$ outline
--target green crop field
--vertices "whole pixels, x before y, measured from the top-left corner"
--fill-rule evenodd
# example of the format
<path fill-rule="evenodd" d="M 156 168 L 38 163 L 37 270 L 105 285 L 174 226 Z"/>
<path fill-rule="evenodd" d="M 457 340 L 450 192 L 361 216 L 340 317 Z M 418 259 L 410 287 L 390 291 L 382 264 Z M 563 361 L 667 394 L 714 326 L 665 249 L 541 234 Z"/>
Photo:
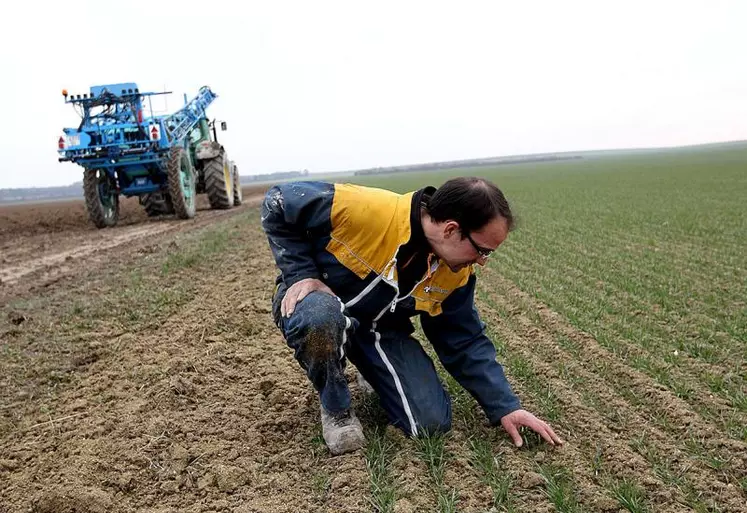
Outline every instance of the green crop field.
<path fill-rule="evenodd" d="M 471 175 L 492 179 L 506 194 L 518 219 L 518 226 L 485 268 L 479 270 L 479 306 L 511 379 L 526 405 L 552 422 L 571 443 L 560 451 L 547 451 L 539 444 L 526 452 L 510 453 L 511 462 L 491 463 L 492 433 L 481 426 L 482 415 L 447 376 L 465 439 L 460 452 L 471 446 L 472 464 L 496 493 L 495 507 L 523 511 L 522 483 L 509 484 L 513 474 L 535 468 L 556 511 L 594 511 L 604 496 L 628 511 L 747 511 L 747 289 L 747 148 L 725 146 L 624 154 L 594 154 L 580 160 L 473 168 L 433 173 L 415 172 L 353 178 L 356 183 L 406 191 L 430 184 L 436 186 L 452 176 Z M 458 489 L 438 493 L 458 504 Z"/>

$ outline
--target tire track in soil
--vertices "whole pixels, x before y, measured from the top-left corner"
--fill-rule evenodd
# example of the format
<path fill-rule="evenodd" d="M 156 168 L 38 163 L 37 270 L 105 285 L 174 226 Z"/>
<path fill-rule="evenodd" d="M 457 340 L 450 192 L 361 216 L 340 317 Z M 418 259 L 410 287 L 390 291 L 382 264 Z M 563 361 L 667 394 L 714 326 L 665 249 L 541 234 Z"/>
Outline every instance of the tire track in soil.
<path fill-rule="evenodd" d="M 96 268 L 131 258 L 135 250 L 151 252 L 156 248 L 144 244 L 155 239 L 159 242 L 180 233 L 189 232 L 241 213 L 261 203 L 262 195 L 246 196 L 242 205 L 228 210 L 199 210 L 195 218 L 189 220 L 173 219 L 168 216 L 140 223 L 98 230 L 88 230 L 70 234 L 58 233 L 51 236 L 45 235 L 43 239 L 36 237 L 18 241 L 16 251 L 15 255 L 4 255 L 0 271 L 0 305 L 6 303 L 10 298 L 49 287 L 63 279 L 71 280 L 89 273 Z"/>
<path fill-rule="evenodd" d="M 602 448 L 602 455 L 613 474 L 627 477 L 646 486 L 649 496 L 657 499 L 656 512 L 663 504 L 671 511 L 682 511 L 684 498 L 680 491 L 670 489 L 656 476 L 645 458 L 632 450 L 628 443 L 638 432 L 620 425 L 609 425 L 600 418 L 601 413 L 585 405 L 576 388 L 569 387 L 567 381 L 553 365 L 562 361 L 566 368 L 585 380 L 578 387 L 594 394 L 623 418 L 628 419 L 628 426 L 646 426 L 645 432 L 654 442 L 660 453 L 667 454 L 671 462 L 681 464 L 691 478 L 691 485 L 698 491 L 728 508 L 726 511 L 743 511 L 746 505 L 736 485 L 723 482 L 723 476 L 698 462 L 693 463 L 688 456 L 670 441 L 673 436 L 655 427 L 625 400 L 621 399 L 615 390 L 587 368 L 598 369 L 600 365 L 608 369 L 615 368 L 613 355 L 604 354 L 588 340 L 584 340 L 583 360 L 579 362 L 555 343 L 553 333 L 532 323 L 524 314 L 516 312 L 516 303 L 499 296 L 493 289 L 482 288 L 492 302 L 512 313 L 511 328 L 492 307 L 483 307 L 495 332 L 505 339 L 511 351 L 515 351 L 529 361 L 538 373 L 546 378 L 552 389 L 558 391 L 557 398 L 562 405 L 563 423 L 576 434 L 575 438 L 594 440 L 596 446 Z M 622 378 L 638 384 L 637 394 L 642 397 L 659 390 L 633 371 L 624 373 Z M 713 445 L 736 449 L 728 440 L 716 440 Z M 581 470 L 591 468 L 591 463 L 580 464 Z M 734 462 L 734 471 L 738 472 L 740 461 Z M 665 405 L 667 398 L 662 397 L 658 402 Z M 714 430 L 710 429 L 710 441 L 714 438 Z M 591 461 L 591 455 L 587 454 L 585 459 Z M 728 457 L 733 458 L 735 454 L 730 452 Z"/>
<path fill-rule="evenodd" d="M 204 274 L 184 269 L 179 279 L 195 282 L 197 295 L 159 326 L 150 325 L 140 331 L 99 338 L 100 348 L 96 358 L 78 371 L 76 379 L 58 388 L 51 416 L 67 420 L 34 427 L 40 415 L 32 404 L 15 431 L 0 442 L 0 470 L 4 483 L 0 488 L 1 501 L 20 511 L 33 506 L 37 512 L 76 510 L 80 512 L 161 510 L 182 511 L 229 510 L 242 512 L 368 511 L 369 482 L 361 453 L 339 457 L 315 456 L 311 448 L 319 428 L 318 399 L 271 319 L 269 304 L 275 274 L 268 247 L 258 242 L 265 236 L 257 226 L 236 226 L 249 239 L 241 254 L 221 255 Z M 320 499 L 314 488 L 314 476 L 320 472 L 331 476 L 328 495 Z M 85 280 L 79 283 L 81 293 L 85 290 Z"/>
<path fill-rule="evenodd" d="M 94 241 L 86 240 L 92 237 L 82 237 L 78 240 L 70 243 L 74 248 L 24 260 L 19 264 L 7 266 L 0 270 L 0 279 L 3 283 L 12 285 L 25 276 L 44 268 L 48 270 L 65 262 L 84 257 L 92 253 L 109 249 L 146 236 L 159 234 L 174 229 L 173 223 L 165 223 L 131 226 L 122 228 L 112 234 L 110 230 L 101 237 L 96 237 Z"/>

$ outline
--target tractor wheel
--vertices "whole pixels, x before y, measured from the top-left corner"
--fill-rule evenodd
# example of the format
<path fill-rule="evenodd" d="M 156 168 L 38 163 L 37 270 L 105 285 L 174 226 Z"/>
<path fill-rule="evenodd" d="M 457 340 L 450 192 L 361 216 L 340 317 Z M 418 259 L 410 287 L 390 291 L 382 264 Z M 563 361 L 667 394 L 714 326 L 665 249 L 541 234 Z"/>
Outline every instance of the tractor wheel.
<path fill-rule="evenodd" d="M 243 193 L 240 181 L 240 177 L 238 168 L 232 161 L 231 165 L 233 180 L 233 191 L 234 205 L 237 206 L 242 204 L 243 200 Z"/>
<path fill-rule="evenodd" d="M 194 170 L 188 153 L 183 147 L 173 147 L 171 153 L 167 167 L 168 185 L 170 195 L 174 210 L 177 216 L 182 219 L 194 218 L 196 209 L 195 199 L 196 195 L 196 179 Z"/>
<path fill-rule="evenodd" d="M 225 153 L 223 151 L 219 156 L 212 159 L 207 160 L 204 167 L 205 187 L 211 208 L 216 209 L 227 209 L 232 207 L 234 203 L 233 181 L 231 177 L 230 163 Z"/>
<path fill-rule="evenodd" d="M 161 191 L 143 195 L 140 200 L 140 202 L 149 217 L 164 215 L 174 214 L 174 207 L 170 195 L 166 192 L 159 192 Z"/>
<path fill-rule="evenodd" d="M 85 169 L 83 184 L 86 208 L 88 213 L 89 219 L 99 228 L 111 227 L 117 224 L 119 216 L 119 199 L 117 189 L 117 185 L 115 179 L 109 176 L 106 171 L 98 169 Z"/>

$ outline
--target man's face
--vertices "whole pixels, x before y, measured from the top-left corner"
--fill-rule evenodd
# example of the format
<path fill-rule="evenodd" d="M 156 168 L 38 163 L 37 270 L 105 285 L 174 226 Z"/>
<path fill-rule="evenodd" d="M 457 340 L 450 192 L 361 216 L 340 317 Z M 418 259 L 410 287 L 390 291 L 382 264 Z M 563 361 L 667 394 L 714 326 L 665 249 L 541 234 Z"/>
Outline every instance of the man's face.
<path fill-rule="evenodd" d="M 504 242 L 509 232 L 507 219 L 501 217 L 496 217 L 480 229 L 470 232 L 463 231 L 456 221 L 446 221 L 439 224 L 439 238 L 432 243 L 434 253 L 448 265 L 452 271 L 456 272 L 472 264 L 485 265 L 490 254 Z"/>

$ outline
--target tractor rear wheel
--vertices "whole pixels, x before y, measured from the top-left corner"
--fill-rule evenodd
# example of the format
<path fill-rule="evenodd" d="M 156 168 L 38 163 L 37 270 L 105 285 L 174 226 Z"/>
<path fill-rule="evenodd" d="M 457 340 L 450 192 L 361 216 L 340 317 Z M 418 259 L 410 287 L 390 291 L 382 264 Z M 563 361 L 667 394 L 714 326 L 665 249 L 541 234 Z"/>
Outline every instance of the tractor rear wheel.
<path fill-rule="evenodd" d="M 88 213 L 89 219 L 99 228 L 112 227 L 118 222 L 119 214 L 119 200 L 116 181 L 105 170 L 97 169 L 85 169 L 83 184 L 86 208 Z"/>
<path fill-rule="evenodd" d="M 177 216 L 182 219 L 194 218 L 196 209 L 195 199 L 196 195 L 196 186 L 195 173 L 188 152 L 182 147 L 173 147 L 167 166 L 168 186 L 170 195 L 174 210 Z"/>
<path fill-rule="evenodd" d="M 174 214 L 174 207 L 170 195 L 166 192 L 160 191 L 141 196 L 140 201 L 149 217 Z"/>
<path fill-rule="evenodd" d="M 231 175 L 230 163 L 224 151 L 219 156 L 206 161 L 204 166 L 205 186 L 211 208 L 216 209 L 227 209 L 232 207 L 234 203 L 233 182 Z"/>
<path fill-rule="evenodd" d="M 234 205 L 237 206 L 242 204 L 243 200 L 243 193 L 240 181 L 240 177 L 238 168 L 232 161 L 231 165 L 233 181 L 233 191 Z"/>

